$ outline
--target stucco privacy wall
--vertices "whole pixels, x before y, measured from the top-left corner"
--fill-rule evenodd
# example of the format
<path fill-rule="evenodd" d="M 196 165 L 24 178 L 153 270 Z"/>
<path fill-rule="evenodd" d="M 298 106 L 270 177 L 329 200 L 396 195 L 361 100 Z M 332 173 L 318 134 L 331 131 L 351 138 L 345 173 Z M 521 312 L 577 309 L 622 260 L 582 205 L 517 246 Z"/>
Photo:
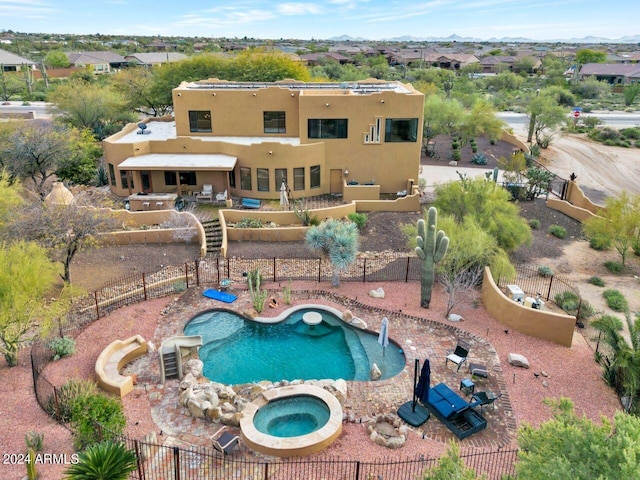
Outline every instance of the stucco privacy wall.
<path fill-rule="evenodd" d="M 526 307 L 510 299 L 498 288 L 493 279 L 489 268 L 485 267 L 482 289 L 482 300 L 486 311 L 504 325 L 512 329 L 533 337 L 539 338 L 566 346 L 571 348 L 576 321 L 574 316 Z"/>

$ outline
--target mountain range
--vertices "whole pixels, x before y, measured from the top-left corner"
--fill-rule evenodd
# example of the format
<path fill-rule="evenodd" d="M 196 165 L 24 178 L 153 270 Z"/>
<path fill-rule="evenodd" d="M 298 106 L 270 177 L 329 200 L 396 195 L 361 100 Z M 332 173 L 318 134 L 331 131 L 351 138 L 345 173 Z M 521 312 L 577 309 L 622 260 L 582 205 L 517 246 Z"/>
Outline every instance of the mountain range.
<path fill-rule="evenodd" d="M 464 37 L 454 34 L 447 37 L 427 37 L 405 36 L 380 39 L 380 41 L 403 42 L 477 42 L 500 43 L 563 43 L 574 44 L 578 43 L 589 44 L 597 43 L 614 44 L 629 44 L 633 43 L 640 44 L 640 35 L 626 36 L 615 39 L 611 39 L 602 37 L 588 36 L 577 38 L 561 39 L 537 40 L 521 37 L 508 37 L 483 39 L 472 37 Z M 326 40 L 342 42 L 350 41 L 354 42 L 363 41 L 371 41 L 373 40 L 360 37 L 352 37 L 348 35 L 342 35 L 330 38 Z"/>

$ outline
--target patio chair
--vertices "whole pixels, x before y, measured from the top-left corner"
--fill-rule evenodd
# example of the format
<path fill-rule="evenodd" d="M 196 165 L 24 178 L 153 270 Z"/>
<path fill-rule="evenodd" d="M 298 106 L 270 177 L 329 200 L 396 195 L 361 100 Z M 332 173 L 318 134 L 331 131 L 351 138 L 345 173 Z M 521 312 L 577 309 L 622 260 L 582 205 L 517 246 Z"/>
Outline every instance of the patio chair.
<path fill-rule="evenodd" d="M 226 190 L 223 192 L 217 193 L 215 197 L 216 202 L 225 202 L 227 199 L 227 190 Z"/>
<path fill-rule="evenodd" d="M 212 435 L 209 435 L 210 440 L 211 438 L 213 448 L 218 451 L 224 455 L 230 454 L 238 447 L 240 438 L 238 436 L 226 431 L 226 426 L 224 426 Z"/>
<path fill-rule="evenodd" d="M 201 192 L 197 194 L 196 199 L 199 200 L 209 200 L 211 201 L 213 197 L 213 188 L 211 184 L 204 184 Z"/>
<path fill-rule="evenodd" d="M 467 343 L 459 340 L 457 345 L 454 351 L 448 354 L 445 361 L 445 367 L 449 361 L 457 365 L 457 370 L 458 372 L 461 366 L 467 359 L 467 357 L 470 347 Z"/>
<path fill-rule="evenodd" d="M 482 413 L 482 408 L 486 405 L 492 405 L 495 410 L 495 401 L 503 395 L 501 394 L 497 396 L 489 391 L 481 391 L 473 394 L 471 398 L 471 402 L 469 405 L 470 408 L 475 408 L 479 405 Z"/>

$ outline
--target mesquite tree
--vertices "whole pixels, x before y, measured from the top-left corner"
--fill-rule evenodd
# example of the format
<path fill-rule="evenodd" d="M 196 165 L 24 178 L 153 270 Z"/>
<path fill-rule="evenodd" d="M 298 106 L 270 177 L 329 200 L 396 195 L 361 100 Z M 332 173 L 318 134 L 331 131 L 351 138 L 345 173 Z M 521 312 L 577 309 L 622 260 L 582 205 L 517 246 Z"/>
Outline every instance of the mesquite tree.
<path fill-rule="evenodd" d="M 446 253 L 449 243 L 449 239 L 442 230 L 436 232 L 437 224 L 437 209 L 431 206 L 428 211 L 427 222 L 422 219 L 418 220 L 417 225 L 418 234 L 416 238 L 417 245 L 415 251 L 418 257 L 421 261 L 421 307 L 428 308 L 431 300 L 431 296 L 435 278 L 435 265 L 442 260 Z"/>

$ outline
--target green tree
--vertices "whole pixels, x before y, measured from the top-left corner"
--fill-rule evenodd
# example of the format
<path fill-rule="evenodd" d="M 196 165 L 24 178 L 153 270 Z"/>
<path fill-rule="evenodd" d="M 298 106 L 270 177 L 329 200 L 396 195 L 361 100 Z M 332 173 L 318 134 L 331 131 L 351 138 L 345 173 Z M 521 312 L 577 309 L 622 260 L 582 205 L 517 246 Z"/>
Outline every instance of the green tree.
<path fill-rule="evenodd" d="M 89 83 L 82 80 L 71 80 L 67 84 L 59 86 L 51 95 L 50 99 L 54 106 L 52 110 L 59 115 L 60 120 L 68 125 L 81 129 L 89 129 L 97 139 L 102 139 L 118 130 L 113 125 L 121 126 L 136 119 L 133 115 L 127 115 L 128 109 L 123 97 L 112 88 L 103 86 L 96 83 Z"/>
<path fill-rule="evenodd" d="M 98 243 L 99 234 L 109 232 L 115 225 L 115 221 L 107 209 L 98 209 L 90 206 L 87 197 L 80 195 L 75 197 L 75 201 L 69 205 L 49 204 L 39 201 L 32 202 L 26 206 L 19 219 L 12 223 L 12 235 L 36 242 L 48 251 L 53 258 L 62 263 L 63 267 L 62 279 L 67 283 L 71 283 L 70 266 L 76 254 L 81 250 L 96 247 Z"/>
<path fill-rule="evenodd" d="M 618 198 L 608 197 L 605 201 L 605 207 L 598 211 L 598 215 L 587 219 L 583 224 L 583 231 L 589 237 L 597 236 L 609 240 L 621 257 L 621 264 L 625 264 L 629 248 L 640 241 L 640 194 L 632 196 L 624 190 Z"/>
<path fill-rule="evenodd" d="M 619 318 L 611 315 L 603 315 L 591 323 L 593 327 L 603 333 L 603 342 L 608 346 L 611 353 L 611 358 L 606 355 L 599 353 L 596 357 L 604 369 L 603 376 L 611 386 L 616 388 L 618 392 L 626 397 L 627 401 L 623 402 L 625 407 L 625 411 L 629 412 L 634 406 L 634 402 L 640 391 L 640 318 L 637 314 L 635 320 L 631 318 L 631 313 L 627 310 L 625 315 L 630 341 L 626 339 L 622 322 Z"/>
<path fill-rule="evenodd" d="M 19 349 L 22 344 L 31 340 L 37 335 L 36 322 L 44 327 L 55 309 L 55 303 L 47 305 L 45 300 L 56 280 L 56 271 L 55 264 L 49 260 L 45 250 L 33 243 L 22 241 L 11 245 L 4 243 L 0 244 L 0 342 L 0 350 L 9 366 L 17 365 Z"/>
<path fill-rule="evenodd" d="M 477 137 L 484 136 L 494 140 L 499 138 L 503 129 L 506 125 L 505 122 L 496 116 L 496 111 L 488 101 L 484 99 L 479 99 L 473 105 L 470 111 L 463 119 L 463 123 L 458 126 L 459 136 L 463 145 L 472 139 Z"/>
<path fill-rule="evenodd" d="M 468 468 L 460 457 L 460 449 L 459 444 L 452 440 L 449 444 L 446 452 L 438 460 L 438 465 L 428 470 L 422 479 L 427 480 L 482 480 L 488 478 L 484 475 L 477 477 L 475 472 L 472 468 Z"/>
<path fill-rule="evenodd" d="M 44 58 L 44 63 L 47 67 L 52 68 L 66 68 L 71 65 L 67 56 L 63 51 L 59 50 L 53 50 L 48 53 Z"/>
<path fill-rule="evenodd" d="M 2 200 L 0 203 L 0 233 L 2 233 L 8 223 L 10 223 L 15 216 L 17 209 L 22 203 L 22 198 L 20 194 L 21 187 L 19 182 L 15 181 L 12 181 L 6 169 L 0 169 L 0 197 Z"/>
<path fill-rule="evenodd" d="M 458 100 L 448 100 L 439 95 L 430 95 L 425 98 L 424 109 L 423 145 L 427 149 L 429 144 L 437 135 L 444 134 L 448 135 L 453 133 L 455 128 L 462 123 L 466 115 L 462 105 Z"/>
<path fill-rule="evenodd" d="M 518 431 L 519 460 L 516 464 L 517 477 L 527 479 L 564 480 L 617 479 L 629 479 L 638 477 L 640 450 L 640 418 L 619 412 L 615 414 L 613 424 L 606 418 L 602 418 L 601 424 L 597 424 L 585 417 L 577 417 L 571 400 L 564 398 L 557 400 L 549 400 L 545 402 L 554 409 L 553 419 L 542 423 L 537 429 L 526 423 Z"/>
<path fill-rule="evenodd" d="M 359 241 L 359 232 L 356 224 L 351 222 L 343 222 L 339 220 L 331 219 L 322 222 L 320 225 L 311 227 L 306 234 L 305 241 L 308 247 L 315 251 L 322 253 L 324 257 L 330 261 L 332 268 L 332 284 L 335 288 L 339 286 L 339 273 L 347 268 L 355 262 L 358 251 Z"/>
<path fill-rule="evenodd" d="M 552 136 L 556 128 L 565 121 L 567 110 L 558 104 L 553 97 L 543 91 L 531 99 L 527 107 L 527 111 L 529 118 L 529 129 L 527 138 L 527 142 L 531 143 L 534 136 L 536 140 L 536 144 L 543 148 L 548 147 Z"/>
<path fill-rule="evenodd" d="M 22 79 L 16 73 L 6 72 L 4 70 L 4 65 L 0 63 L 0 100 L 5 101 L 9 101 L 13 97 L 24 91 L 24 87 Z"/>
<path fill-rule="evenodd" d="M 464 222 L 466 216 L 470 216 L 474 218 L 479 226 L 496 239 L 498 246 L 508 252 L 512 252 L 521 245 L 531 241 L 531 231 L 526 221 L 519 214 L 519 207 L 510 201 L 510 194 L 504 189 L 493 182 L 481 177 L 471 179 L 465 178 L 459 181 L 445 183 L 437 186 L 436 191 L 437 198 L 434 205 L 442 215 L 450 215 L 459 223 Z"/>
<path fill-rule="evenodd" d="M 59 162 L 56 170 L 56 174 L 59 180 L 76 184 L 85 185 L 89 185 L 95 180 L 97 167 L 99 160 L 102 156 L 102 149 L 89 130 L 79 131 L 73 128 L 70 132 L 70 141 L 73 145 L 73 155 L 63 159 Z"/>
<path fill-rule="evenodd" d="M 90 446 L 79 454 L 77 463 L 70 465 L 65 472 L 65 479 L 70 480 L 127 480 L 132 472 L 137 468 L 137 460 L 134 453 L 126 448 L 122 443 L 117 443 L 110 441 L 106 441 Z"/>
<path fill-rule="evenodd" d="M 82 449 L 94 444 L 98 443 L 98 424 L 105 427 L 102 431 L 102 437 L 111 440 L 122 434 L 126 425 L 126 420 L 120 398 L 102 393 L 79 395 L 73 398 L 69 403 L 70 411 L 70 422 L 74 437 L 74 446 L 78 449 Z"/>
<path fill-rule="evenodd" d="M 623 92 L 625 106 L 631 106 L 635 100 L 640 92 L 640 83 L 635 83 L 631 84 L 624 87 Z"/>
<path fill-rule="evenodd" d="M 118 90 L 125 100 L 127 107 L 131 110 L 148 116 L 159 117 L 169 114 L 172 110 L 171 105 L 170 98 L 165 95 L 159 95 L 157 89 L 154 89 L 154 73 L 150 70 L 139 68 L 129 68 L 119 72 L 112 77 L 114 87 Z"/>
<path fill-rule="evenodd" d="M 576 60 L 579 64 L 583 65 L 589 63 L 606 63 L 606 52 L 597 51 L 590 49 L 581 49 L 576 52 Z"/>

